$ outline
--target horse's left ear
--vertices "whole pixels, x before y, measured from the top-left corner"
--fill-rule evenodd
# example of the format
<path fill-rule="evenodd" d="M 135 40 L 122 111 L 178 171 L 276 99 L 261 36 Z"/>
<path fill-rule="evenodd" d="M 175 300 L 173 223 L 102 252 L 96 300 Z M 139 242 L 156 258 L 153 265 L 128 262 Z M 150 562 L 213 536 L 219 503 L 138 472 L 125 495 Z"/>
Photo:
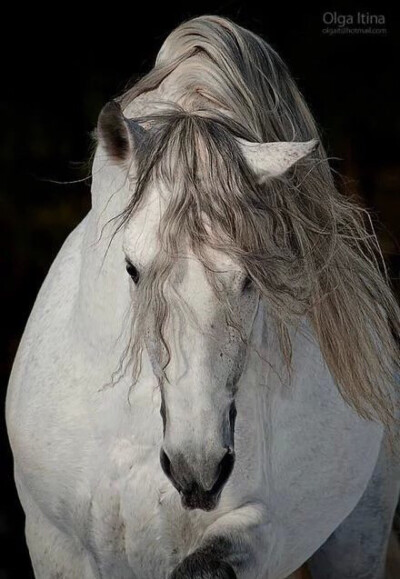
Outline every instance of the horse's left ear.
<path fill-rule="evenodd" d="M 98 140 L 102 143 L 111 159 L 117 162 L 121 162 L 129 160 L 137 149 L 142 146 L 146 137 L 146 130 L 134 120 L 126 118 L 123 114 L 120 105 L 115 101 L 111 101 L 103 107 L 100 113 L 97 126 L 97 134 Z"/>
<path fill-rule="evenodd" d="M 319 143 L 318 139 L 314 139 L 304 142 L 282 142 L 254 143 L 238 138 L 237 140 L 244 156 L 251 169 L 256 173 L 260 180 L 281 176 L 292 166 L 297 162 L 308 155 L 316 149 Z"/>

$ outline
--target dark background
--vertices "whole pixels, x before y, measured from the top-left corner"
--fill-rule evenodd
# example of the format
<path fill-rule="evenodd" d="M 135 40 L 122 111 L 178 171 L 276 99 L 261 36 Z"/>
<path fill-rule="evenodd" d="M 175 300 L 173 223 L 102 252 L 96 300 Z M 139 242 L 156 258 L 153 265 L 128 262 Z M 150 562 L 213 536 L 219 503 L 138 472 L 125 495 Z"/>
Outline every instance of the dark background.
<path fill-rule="evenodd" d="M 1 326 L 1 396 L 5 395 L 8 377 L 19 340 L 39 287 L 64 239 L 90 208 L 89 182 L 57 185 L 49 181 L 77 181 L 87 176 L 90 135 L 100 110 L 107 100 L 122 92 L 128 82 L 150 68 L 163 39 L 182 20 L 205 13 L 225 15 L 260 34 L 276 48 L 289 66 L 322 129 L 324 143 L 330 155 L 343 159 L 332 164 L 341 173 L 340 186 L 359 196 L 373 212 L 383 250 L 393 278 L 399 278 L 398 242 L 400 230 L 399 172 L 397 167 L 400 130 L 398 88 L 399 31 L 395 17 L 388 4 L 321 4 L 319 8 L 285 2 L 244 2 L 192 2 L 185 7 L 170 3 L 160 7 L 149 1 L 148 8 L 112 3 L 101 8 L 90 7 L 91 20 L 84 19 L 84 6 L 57 4 L 41 14 L 37 6 L 11 11 L 2 23 L 1 49 L 2 67 L 0 154 L 2 162 L 0 188 L 1 195 L 0 230 L 1 237 L 3 322 Z M 23 531 L 24 520 L 13 483 L 12 462 L 3 420 L 1 420 L 0 545 L 3 552 L 0 561 L 0 579 L 32 577 Z M 325 35 L 322 14 L 326 11 L 355 15 L 359 11 L 385 15 L 387 32 L 383 35 Z"/>

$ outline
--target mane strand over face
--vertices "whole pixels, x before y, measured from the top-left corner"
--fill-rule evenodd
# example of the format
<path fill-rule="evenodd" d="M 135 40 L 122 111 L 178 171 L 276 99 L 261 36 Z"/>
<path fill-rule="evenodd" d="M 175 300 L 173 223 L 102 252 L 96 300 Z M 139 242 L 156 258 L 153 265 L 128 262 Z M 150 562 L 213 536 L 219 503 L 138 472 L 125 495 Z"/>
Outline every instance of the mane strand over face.
<path fill-rule="evenodd" d="M 173 255 L 188 238 L 193 252 L 204 259 L 203 246 L 210 245 L 224 251 L 237 262 L 250 277 L 278 320 L 280 338 L 288 364 L 290 360 L 289 328 L 305 315 L 310 320 L 325 360 L 344 399 L 363 417 L 378 420 L 392 429 L 395 417 L 396 375 L 399 369 L 397 339 L 400 333 L 400 314 L 381 261 L 379 247 L 366 211 L 336 191 L 323 146 L 314 152 L 312 158 L 299 163 L 283 178 L 271 179 L 260 185 L 246 163 L 234 137 L 241 137 L 255 142 L 300 141 L 319 138 L 314 120 L 286 67 L 274 50 L 256 35 L 220 17 L 204 16 L 182 24 L 166 39 L 153 70 L 120 98 L 121 106 L 126 109 L 136 97 L 154 89 L 192 57 L 198 63 L 189 77 L 182 76 L 182 94 L 186 96 L 183 109 L 178 106 L 145 117 L 150 127 L 146 144 L 138 154 L 136 189 L 123 216 L 124 223 L 140 204 L 151 180 L 160 179 L 167 183 L 171 196 L 161 225 L 162 241 L 166 250 L 158 266 L 164 273 L 164 280 L 154 271 L 138 292 L 136 320 L 140 320 L 150 299 L 158 310 L 160 335 L 169 310 L 162 289 L 173 262 Z"/>

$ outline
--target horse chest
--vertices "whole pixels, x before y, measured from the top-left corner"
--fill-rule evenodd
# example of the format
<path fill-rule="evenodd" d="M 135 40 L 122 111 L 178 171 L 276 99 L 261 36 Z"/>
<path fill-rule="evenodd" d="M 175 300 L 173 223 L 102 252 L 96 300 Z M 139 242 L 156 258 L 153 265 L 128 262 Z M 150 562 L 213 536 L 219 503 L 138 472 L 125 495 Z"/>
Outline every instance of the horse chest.
<path fill-rule="evenodd" d="M 102 572 L 109 576 L 132 577 L 132 572 L 139 578 L 164 577 L 166 569 L 171 569 L 195 546 L 207 524 L 207 518 L 203 513 L 186 511 L 181 507 L 179 495 L 166 478 L 159 465 L 158 448 L 153 446 L 139 445 L 126 438 L 121 438 L 112 443 L 106 457 L 103 456 L 101 474 L 91 486 L 91 491 L 86 501 L 85 520 L 81 521 L 83 536 L 88 538 L 88 546 L 93 553 Z"/>

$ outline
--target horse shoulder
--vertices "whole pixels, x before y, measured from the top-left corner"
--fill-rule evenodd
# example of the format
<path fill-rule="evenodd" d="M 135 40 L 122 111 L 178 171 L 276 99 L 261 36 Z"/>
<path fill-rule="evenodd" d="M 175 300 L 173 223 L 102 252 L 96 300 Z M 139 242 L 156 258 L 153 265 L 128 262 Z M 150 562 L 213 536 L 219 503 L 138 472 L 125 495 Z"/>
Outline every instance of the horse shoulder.
<path fill-rule="evenodd" d="M 6 399 L 6 421 L 9 438 L 16 462 L 28 464 L 33 453 L 34 443 L 39 435 L 45 437 L 48 433 L 46 425 L 56 417 L 51 414 L 51 398 L 59 394 L 56 379 L 60 382 L 63 378 L 60 362 L 62 358 L 68 359 L 69 338 L 68 324 L 78 287 L 82 239 L 85 231 L 86 217 L 68 236 L 52 264 L 46 277 L 39 291 L 19 345 L 9 382 Z"/>

